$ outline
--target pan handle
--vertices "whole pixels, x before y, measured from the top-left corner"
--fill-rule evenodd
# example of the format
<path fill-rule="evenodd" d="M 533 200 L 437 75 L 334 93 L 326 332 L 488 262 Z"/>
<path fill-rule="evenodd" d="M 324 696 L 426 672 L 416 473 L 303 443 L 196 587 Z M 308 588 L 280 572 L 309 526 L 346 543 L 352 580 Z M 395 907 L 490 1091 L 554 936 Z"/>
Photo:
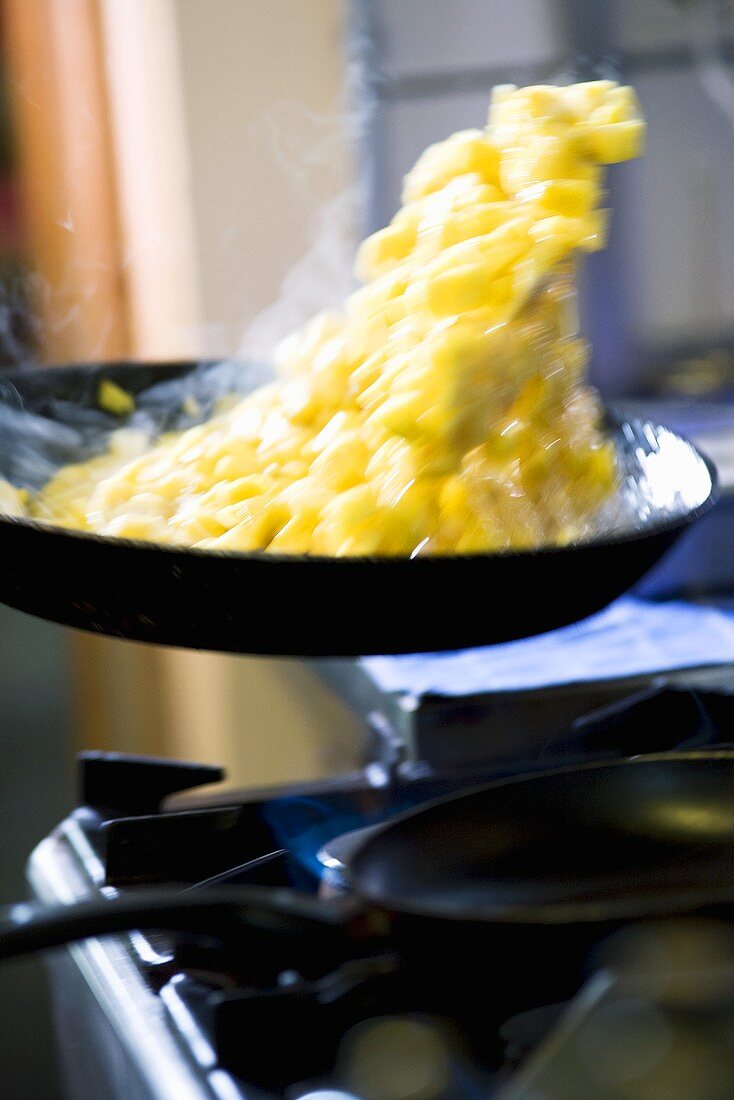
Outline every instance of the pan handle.
<path fill-rule="evenodd" d="M 226 939 L 257 945 L 257 950 L 294 951 L 296 955 L 313 954 L 314 949 L 337 951 L 358 934 L 359 918 L 364 916 L 365 908 L 353 899 L 339 898 L 325 902 L 292 890 L 276 888 L 227 886 L 183 892 L 157 889 L 138 889 L 119 897 L 48 906 L 33 902 L 14 904 L 0 909 L 0 961 L 60 946 L 91 937 L 138 930 L 167 930 Z M 288 955 L 288 965 L 297 965 L 297 959 Z"/>

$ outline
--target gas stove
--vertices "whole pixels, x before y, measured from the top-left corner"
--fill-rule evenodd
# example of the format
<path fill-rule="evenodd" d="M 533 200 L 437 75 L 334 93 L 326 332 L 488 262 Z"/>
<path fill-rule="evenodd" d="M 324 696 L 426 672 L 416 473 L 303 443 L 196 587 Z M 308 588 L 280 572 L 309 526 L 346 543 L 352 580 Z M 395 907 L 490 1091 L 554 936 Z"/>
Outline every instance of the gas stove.
<path fill-rule="evenodd" d="M 619 1062 L 648 1057 L 640 1048 L 645 1019 L 652 1018 L 652 1047 L 673 1010 L 660 1005 L 661 983 L 644 989 L 590 958 L 587 972 L 551 991 L 517 959 L 510 962 L 510 984 L 495 985 L 481 966 L 467 965 L 465 954 L 447 981 L 447 966 L 416 970 L 387 936 L 367 935 L 356 952 L 284 950 L 278 958 L 251 957 L 244 938 L 133 933 L 80 943 L 50 956 L 61 1055 L 70 1098 L 99 1100 L 263 1100 L 277 1096 L 293 1100 L 459 1100 L 477 1097 L 517 1100 L 635 1097 Z M 191 891 L 206 885 L 286 886 L 316 897 L 345 891 L 339 868 L 348 855 L 350 835 L 428 800 L 512 772 L 587 759 L 730 743 L 734 705 L 727 672 L 660 684 L 594 685 L 553 694 L 545 737 L 540 735 L 537 691 L 529 744 L 516 747 L 514 764 L 502 753 L 462 766 L 461 759 L 434 759 L 398 752 L 383 719 L 372 724 L 386 744 L 357 772 L 316 784 L 261 791 L 216 790 L 224 775 L 217 767 L 89 752 L 80 757 L 79 807 L 34 851 L 28 867 L 33 891 L 44 902 L 69 902 L 158 884 Z M 718 1019 L 722 1035 L 730 1035 L 734 985 L 720 981 L 734 957 L 704 953 L 694 967 L 717 977 L 697 981 L 698 998 L 673 1007 L 685 1022 Z M 640 1031 L 614 1042 L 612 1056 L 602 1036 L 620 1022 L 620 1004 L 642 1012 Z M 588 1034 L 596 1035 L 600 1064 L 610 1064 L 608 1079 L 596 1080 L 578 1050 L 589 1060 Z M 722 1091 L 684 1092 L 681 1100 L 716 1100 L 731 1095 L 732 1066 Z M 673 1085 L 666 1092 L 638 1094 L 678 1100 Z M 725 1050 L 709 1057 L 721 1068 L 730 1055 Z"/>

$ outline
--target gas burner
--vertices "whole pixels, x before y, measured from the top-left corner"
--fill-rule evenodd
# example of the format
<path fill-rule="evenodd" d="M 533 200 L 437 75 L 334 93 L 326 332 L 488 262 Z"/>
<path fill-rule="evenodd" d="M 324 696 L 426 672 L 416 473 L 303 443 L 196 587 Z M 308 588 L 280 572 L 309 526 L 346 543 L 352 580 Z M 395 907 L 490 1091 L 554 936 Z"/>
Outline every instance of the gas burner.
<path fill-rule="evenodd" d="M 74 1052 L 66 1070 L 74 1098 L 162 1100 L 263 1100 L 274 1097 L 408 1100 L 417 1094 L 429 1100 L 575 1098 L 577 1094 L 541 1090 L 540 1083 L 569 1057 L 560 1039 L 578 1033 L 578 1014 L 598 1005 L 599 977 L 588 985 L 556 958 L 550 968 L 564 977 L 555 995 L 521 959 L 508 959 L 494 976 L 467 950 L 423 968 L 404 956 L 399 946 L 374 927 L 348 949 L 304 947 L 254 955 L 238 936 L 131 933 L 82 943 L 51 957 L 62 1056 Z M 562 708 L 576 712 L 561 732 L 556 729 L 558 710 L 550 709 L 551 728 L 542 749 L 512 768 L 506 758 L 439 769 L 436 759 L 392 762 L 377 758 L 360 771 L 325 782 L 260 791 L 210 790 L 223 776 L 220 768 L 91 752 L 80 757 L 80 805 L 35 851 L 29 865 L 30 882 L 40 900 L 69 902 L 158 884 L 191 891 L 210 885 L 286 886 L 310 897 L 345 891 L 340 872 L 354 839 L 398 813 L 496 777 L 552 763 L 627 756 L 646 751 L 724 744 L 730 736 L 734 700 L 725 692 L 654 686 L 625 695 L 575 690 Z"/>

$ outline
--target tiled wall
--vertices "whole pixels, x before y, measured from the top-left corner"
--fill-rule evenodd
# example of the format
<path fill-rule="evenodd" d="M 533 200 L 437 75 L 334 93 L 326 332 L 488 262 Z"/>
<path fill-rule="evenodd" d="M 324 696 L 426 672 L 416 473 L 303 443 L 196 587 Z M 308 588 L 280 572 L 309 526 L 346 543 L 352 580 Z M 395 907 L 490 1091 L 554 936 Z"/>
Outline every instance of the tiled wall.
<path fill-rule="evenodd" d="M 647 51 L 657 53 L 678 48 L 687 50 L 689 43 L 689 26 L 685 5 L 678 0 L 609 0 L 616 8 L 616 19 L 618 30 L 618 43 L 624 51 L 632 54 Z M 721 3 L 725 29 L 731 32 L 734 28 L 734 10 Z M 690 7 L 696 7 L 698 0 L 685 0 Z"/>
<path fill-rule="evenodd" d="M 634 174 L 635 187 L 626 188 L 620 228 L 635 276 L 634 327 L 646 344 L 668 341 L 706 340 L 727 330 L 734 321 L 734 129 L 720 112 L 714 110 L 697 78 L 690 70 L 660 68 L 633 77 L 644 112 L 649 119 L 648 151 Z"/>
<path fill-rule="evenodd" d="M 648 151 L 641 162 L 612 169 L 610 202 L 614 209 L 613 236 L 609 252 L 586 263 L 585 325 L 596 346 L 595 379 L 609 395 L 637 390 L 644 382 L 651 361 L 682 346 L 705 347 L 734 341 L 734 128 L 707 95 L 692 67 L 688 19 L 671 0 L 525 0 L 357 0 L 360 33 L 371 38 L 376 102 L 368 148 L 373 158 L 370 224 L 376 227 L 390 218 L 398 205 L 401 179 L 423 148 L 454 130 L 483 124 L 491 86 L 500 81 L 552 80 L 597 33 L 598 58 L 611 57 L 637 89 L 649 126 Z M 734 2 L 723 31 L 734 34 Z"/>
<path fill-rule="evenodd" d="M 377 29 L 381 41 L 384 71 L 394 77 L 477 68 L 543 63 L 563 51 L 558 6 L 551 0 L 512 0 L 505 2 L 494 0 L 452 0 L 449 4 L 443 0 L 376 0 L 373 4 Z"/>

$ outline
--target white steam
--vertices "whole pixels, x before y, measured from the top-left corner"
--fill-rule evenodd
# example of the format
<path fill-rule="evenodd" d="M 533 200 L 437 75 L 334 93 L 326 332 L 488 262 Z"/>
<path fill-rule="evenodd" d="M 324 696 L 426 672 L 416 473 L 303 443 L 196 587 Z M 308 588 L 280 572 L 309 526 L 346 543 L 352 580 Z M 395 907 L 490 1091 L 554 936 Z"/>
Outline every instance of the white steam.
<path fill-rule="evenodd" d="M 353 271 L 359 226 L 363 224 L 366 203 L 360 161 L 373 120 L 375 88 L 379 78 L 372 53 L 372 36 L 357 24 L 345 44 L 344 110 L 318 114 L 302 102 L 291 99 L 279 101 L 256 129 L 266 134 L 269 152 L 293 188 L 294 198 L 305 206 L 318 209 L 309 226 L 307 251 L 285 274 L 276 300 L 255 317 L 246 329 L 238 349 L 238 357 L 244 361 L 272 363 L 276 346 L 324 309 L 339 309 L 356 286 Z M 323 201 L 324 171 L 343 163 L 345 148 L 355 182 L 327 202 Z"/>
<path fill-rule="evenodd" d="M 356 193 L 350 189 L 330 202 L 320 210 L 311 235 L 311 244 L 304 256 L 290 269 L 282 283 L 277 300 L 258 314 L 247 328 L 238 350 L 238 358 L 246 362 L 272 362 L 274 349 L 281 340 L 299 328 L 321 310 L 340 307 L 353 288 L 354 228 L 356 217 Z"/>

